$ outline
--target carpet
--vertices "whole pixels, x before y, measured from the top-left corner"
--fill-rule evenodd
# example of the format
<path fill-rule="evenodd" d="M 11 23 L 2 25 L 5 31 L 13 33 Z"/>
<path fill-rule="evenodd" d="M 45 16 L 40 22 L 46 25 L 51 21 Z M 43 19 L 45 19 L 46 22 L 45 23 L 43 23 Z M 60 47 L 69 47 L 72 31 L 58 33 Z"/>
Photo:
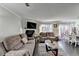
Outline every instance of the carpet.
<path fill-rule="evenodd" d="M 51 55 L 46 52 L 46 48 L 44 43 L 39 43 L 38 46 L 38 51 L 37 55 L 40 56 L 53 56 L 55 55 Z M 58 48 L 58 56 L 66 56 L 66 53 L 61 49 L 63 48 Z"/>

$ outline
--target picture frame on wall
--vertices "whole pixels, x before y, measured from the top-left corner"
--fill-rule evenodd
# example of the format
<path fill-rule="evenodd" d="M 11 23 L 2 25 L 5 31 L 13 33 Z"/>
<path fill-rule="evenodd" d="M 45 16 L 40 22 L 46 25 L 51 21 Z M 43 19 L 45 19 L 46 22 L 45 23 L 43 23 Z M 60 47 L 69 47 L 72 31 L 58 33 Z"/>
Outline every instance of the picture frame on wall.
<path fill-rule="evenodd" d="M 52 25 L 55 27 L 53 28 L 57 28 L 57 24 Z"/>

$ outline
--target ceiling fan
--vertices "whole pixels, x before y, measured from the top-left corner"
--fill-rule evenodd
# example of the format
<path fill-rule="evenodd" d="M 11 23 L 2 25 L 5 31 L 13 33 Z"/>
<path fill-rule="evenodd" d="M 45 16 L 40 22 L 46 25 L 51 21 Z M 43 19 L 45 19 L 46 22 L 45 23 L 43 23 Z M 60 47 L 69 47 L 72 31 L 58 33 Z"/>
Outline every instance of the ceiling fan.
<path fill-rule="evenodd" d="M 25 3 L 25 4 L 28 8 L 30 6 L 29 3 Z"/>

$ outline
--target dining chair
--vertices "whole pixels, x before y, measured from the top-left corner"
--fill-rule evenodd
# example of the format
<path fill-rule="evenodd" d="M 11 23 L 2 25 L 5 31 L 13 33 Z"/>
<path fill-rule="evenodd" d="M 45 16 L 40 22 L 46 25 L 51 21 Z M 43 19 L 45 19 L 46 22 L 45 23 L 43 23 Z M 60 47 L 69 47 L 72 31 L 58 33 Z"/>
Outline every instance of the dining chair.
<path fill-rule="evenodd" d="M 76 47 L 78 42 L 77 43 L 76 35 L 74 34 L 71 35 L 71 41 L 70 39 L 71 45 L 74 43 L 75 43 L 75 47 Z"/>

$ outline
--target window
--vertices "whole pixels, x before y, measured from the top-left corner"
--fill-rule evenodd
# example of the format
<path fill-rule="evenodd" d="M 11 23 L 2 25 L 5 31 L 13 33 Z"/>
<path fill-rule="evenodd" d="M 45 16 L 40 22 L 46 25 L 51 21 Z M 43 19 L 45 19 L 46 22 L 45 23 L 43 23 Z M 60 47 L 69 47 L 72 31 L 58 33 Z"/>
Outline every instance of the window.
<path fill-rule="evenodd" d="M 53 28 L 52 24 L 41 24 L 40 27 L 40 32 L 53 32 Z"/>

